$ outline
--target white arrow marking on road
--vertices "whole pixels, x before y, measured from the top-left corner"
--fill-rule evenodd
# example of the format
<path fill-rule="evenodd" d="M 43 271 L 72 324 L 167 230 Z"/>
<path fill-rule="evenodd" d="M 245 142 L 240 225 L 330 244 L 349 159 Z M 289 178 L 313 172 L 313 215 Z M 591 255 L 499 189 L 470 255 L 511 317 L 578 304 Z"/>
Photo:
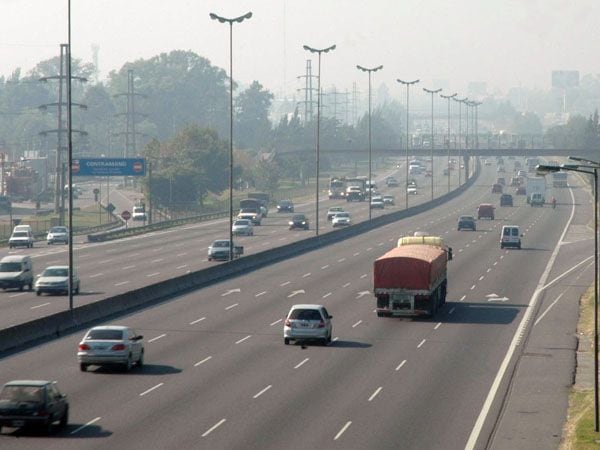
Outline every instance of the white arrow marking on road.
<path fill-rule="evenodd" d="M 241 289 L 237 288 L 235 289 L 231 289 L 222 294 L 221 295 L 221 296 L 225 296 L 229 295 L 233 293 L 240 293 L 241 291 Z"/>
<path fill-rule="evenodd" d="M 488 302 L 505 302 L 509 300 L 509 298 L 505 297 L 499 297 L 495 298 L 490 298 L 489 297 Z"/>
<path fill-rule="evenodd" d="M 299 294 L 305 294 L 305 291 L 303 290 L 295 290 L 297 291 L 292 291 L 287 297 L 287 298 L 291 298 Z"/>
<path fill-rule="evenodd" d="M 358 299 L 366 295 L 368 295 L 371 293 L 368 291 L 362 291 L 358 293 L 357 294 L 356 300 L 357 299 Z"/>

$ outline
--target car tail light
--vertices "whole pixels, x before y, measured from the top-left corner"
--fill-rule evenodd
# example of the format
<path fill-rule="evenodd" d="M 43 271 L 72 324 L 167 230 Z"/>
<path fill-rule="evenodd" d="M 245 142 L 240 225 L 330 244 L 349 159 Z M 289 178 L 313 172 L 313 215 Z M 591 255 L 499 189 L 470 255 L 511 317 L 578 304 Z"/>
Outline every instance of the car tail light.
<path fill-rule="evenodd" d="M 325 322 L 321 320 L 318 325 L 317 328 L 324 328 L 325 326 Z"/>
<path fill-rule="evenodd" d="M 86 344 L 80 344 L 79 346 L 79 350 L 84 351 L 90 350 L 90 347 Z"/>
<path fill-rule="evenodd" d="M 125 350 L 125 348 L 126 348 L 124 344 L 117 344 L 113 346 L 111 350 L 116 351 Z"/>

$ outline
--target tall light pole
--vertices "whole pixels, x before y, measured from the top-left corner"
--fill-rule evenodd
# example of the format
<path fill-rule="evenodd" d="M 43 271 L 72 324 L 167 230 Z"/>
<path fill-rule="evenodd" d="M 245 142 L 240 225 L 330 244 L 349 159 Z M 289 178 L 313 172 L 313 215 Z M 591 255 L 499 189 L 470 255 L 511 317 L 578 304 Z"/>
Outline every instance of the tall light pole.
<path fill-rule="evenodd" d="M 537 165 L 536 170 L 537 174 L 544 175 L 560 171 L 570 171 L 584 173 L 593 176 L 594 182 L 593 190 L 594 194 L 594 342 L 593 346 L 594 354 L 594 399 L 595 421 L 595 431 L 600 433 L 599 378 L 598 345 L 599 341 L 598 336 L 598 308 L 599 304 L 598 297 L 599 293 L 598 280 L 598 169 L 600 169 L 600 163 L 577 157 L 569 156 L 569 159 L 587 164 L 563 164 L 559 166 L 551 165 Z"/>
<path fill-rule="evenodd" d="M 371 212 L 372 188 L 372 154 L 371 121 L 371 73 L 382 69 L 383 65 L 378 66 L 373 68 L 366 68 L 357 64 L 357 69 L 368 73 L 369 90 L 368 97 L 368 110 L 369 114 L 368 123 L 368 130 L 369 152 L 369 174 L 368 178 L 369 182 L 369 220 L 371 220 L 372 213 Z"/>
<path fill-rule="evenodd" d="M 450 119 L 450 100 L 456 97 L 457 93 L 451 94 L 453 95 L 448 95 L 440 94 L 441 97 L 448 100 L 448 112 L 447 116 L 448 120 L 447 132 L 448 136 L 447 138 L 448 154 L 447 173 L 448 171 L 448 193 L 451 189 L 451 185 L 450 168 L 451 167 L 450 160 Z M 460 171 L 460 166 L 459 169 Z"/>
<path fill-rule="evenodd" d="M 72 167 L 72 94 L 71 86 L 72 82 L 71 33 L 71 0 L 68 0 L 68 35 L 67 58 L 66 70 L 67 80 L 67 124 L 68 146 L 68 197 L 68 227 L 69 231 L 68 240 L 68 255 L 69 275 L 68 286 L 69 308 L 72 312 L 73 308 L 73 271 L 74 267 L 73 260 L 73 228 L 72 224 L 73 198 Z"/>
<path fill-rule="evenodd" d="M 472 101 L 471 104 L 473 105 L 474 109 L 474 113 L 473 118 L 474 122 L 473 127 L 475 137 L 473 142 L 475 150 L 479 148 L 478 137 L 479 137 L 478 130 L 478 108 L 482 103 L 483 102 L 476 101 Z"/>
<path fill-rule="evenodd" d="M 397 82 L 406 85 L 406 94 L 407 92 L 406 101 L 406 170 L 405 193 L 405 208 L 408 209 L 408 193 L 407 186 L 408 188 L 409 166 L 409 89 L 411 85 L 416 84 L 421 80 L 417 79 L 412 81 L 405 81 L 397 78 Z"/>
<path fill-rule="evenodd" d="M 233 65 L 232 60 L 233 23 L 240 23 L 252 17 L 252 11 L 240 16 L 232 19 L 223 17 L 213 13 L 209 13 L 209 17 L 222 23 L 229 23 L 230 65 L 230 125 L 229 142 L 230 146 L 229 153 L 229 261 L 233 260 L 234 255 L 233 234 L 233 74 L 232 69 Z"/>
<path fill-rule="evenodd" d="M 335 50 L 336 46 L 335 44 L 325 48 L 317 49 L 304 44 L 303 48 L 309 52 L 318 54 L 318 73 L 317 80 L 318 84 L 317 89 L 317 121 L 316 144 L 316 215 L 315 219 L 316 235 L 319 236 L 319 190 L 320 156 L 320 120 L 321 98 L 321 54 Z"/>
<path fill-rule="evenodd" d="M 458 183 L 459 188 L 461 184 L 461 175 L 462 141 L 462 104 L 468 101 L 467 97 L 461 99 L 455 98 L 453 99 L 459 103 L 459 120 L 458 143 L 458 174 L 459 176 Z"/>
<path fill-rule="evenodd" d="M 434 142 L 434 95 L 442 91 L 442 89 L 432 90 L 426 89 L 428 88 L 423 88 L 424 92 L 431 94 L 431 152 L 430 156 L 431 160 L 431 198 L 433 201 L 434 195 L 434 166 L 433 162 Z"/>

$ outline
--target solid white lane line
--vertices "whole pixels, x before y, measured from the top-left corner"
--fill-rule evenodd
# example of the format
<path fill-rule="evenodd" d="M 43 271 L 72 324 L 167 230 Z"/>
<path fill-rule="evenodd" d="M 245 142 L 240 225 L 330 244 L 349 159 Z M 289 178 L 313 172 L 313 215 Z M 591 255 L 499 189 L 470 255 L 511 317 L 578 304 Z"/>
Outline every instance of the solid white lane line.
<path fill-rule="evenodd" d="M 434 330 L 437 330 L 442 324 L 440 321 L 439 324 L 438 322 L 434 328 Z"/>
<path fill-rule="evenodd" d="M 83 425 L 72 431 L 70 434 L 71 435 L 75 434 L 87 427 L 93 424 L 101 419 L 101 417 L 96 417 Z"/>
<path fill-rule="evenodd" d="M 202 317 L 200 318 L 195 320 L 189 323 L 191 325 L 193 325 L 202 321 L 206 319 L 206 317 Z"/>
<path fill-rule="evenodd" d="M 220 426 L 225 422 L 226 422 L 226 419 L 221 419 L 221 420 L 214 425 L 214 426 L 209 429 L 203 434 L 200 436 L 204 437 L 208 436 L 210 433 Z"/>
<path fill-rule="evenodd" d="M 176 269 L 182 269 L 188 267 L 188 265 L 186 264 L 182 264 L 184 265 L 177 266 Z"/>
<path fill-rule="evenodd" d="M 252 337 L 252 335 L 249 335 L 235 342 L 235 344 L 238 344 L 243 342 L 248 339 Z"/>
<path fill-rule="evenodd" d="M 456 308 L 454 306 L 449 312 L 448 314 L 450 315 L 451 314 L 455 311 Z"/>
<path fill-rule="evenodd" d="M 124 285 L 129 283 L 129 281 L 122 281 L 124 282 L 115 283 L 114 286 L 119 286 Z"/>
<path fill-rule="evenodd" d="M 103 273 L 95 273 L 97 274 L 90 275 L 89 278 L 97 278 L 95 277 L 103 276 Z"/>
<path fill-rule="evenodd" d="M 291 282 L 289 281 L 287 281 L 281 284 L 279 285 L 282 287 L 289 285 Z"/>
<path fill-rule="evenodd" d="M 352 324 L 352 328 L 354 328 L 360 324 L 361 322 L 362 324 L 362 320 L 360 320 L 357 322 L 353 325 Z"/>
<path fill-rule="evenodd" d="M 326 293 L 326 294 L 322 296 L 322 298 L 326 298 L 331 295 L 333 294 L 330 292 Z"/>
<path fill-rule="evenodd" d="M 408 361 L 404 360 L 395 368 L 395 371 L 399 371 L 405 364 Z"/>
<path fill-rule="evenodd" d="M 149 340 L 149 341 L 146 342 L 151 343 L 162 338 L 166 336 L 166 334 L 162 334 L 158 336 Z"/>
<path fill-rule="evenodd" d="M 368 401 L 370 402 L 379 394 L 382 389 L 382 387 L 378 387 L 380 388 L 376 389 L 374 393 L 369 397 Z"/>
<path fill-rule="evenodd" d="M 331 266 L 327 265 L 324 265 L 326 266 L 322 266 L 321 269 L 323 270 Z"/>
<path fill-rule="evenodd" d="M 139 394 L 139 396 L 143 396 L 162 386 L 165 383 L 161 382 L 153 387 Z"/>
<path fill-rule="evenodd" d="M 267 291 L 263 291 L 259 293 L 254 295 L 256 296 L 254 297 L 259 297 L 267 293 L 265 292 Z"/>
<path fill-rule="evenodd" d="M 258 398 L 260 396 L 267 391 L 273 386 L 271 385 L 269 385 L 262 390 L 253 396 L 254 399 Z"/>
<path fill-rule="evenodd" d="M 131 269 L 137 267 L 134 265 L 128 265 L 130 266 L 126 266 L 121 269 L 124 270 Z"/>
<path fill-rule="evenodd" d="M 225 310 L 229 310 L 239 305 L 239 303 L 234 303 L 236 304 L 233 304 L 225 308 Z"/>
<path fill-rule="evenodd" d="M 301 277 L 304 278 L 311 276 L 311 275 L 310 271 L 309 273 L 306 273 Z"/>
<path fill-rule="evenodd" d="M 345 288 L 349 286 L 350 286 L 351 283 L 349 282 L 345 284 L 341 287 Z"/>
<path fill-rule="evenodd" d="M 538 324 L 550 310 L 560 299 L 566 291 L 560 294 L 548 307 L 538 318 L 534 323 L 534 326 Z"/>
<path fill-rule="evenodd" d="M 294 365 L 294 369 L 298 369 L 299 368 L 307 362 L 309 361 L 309 358 L 308 357 L 306 358 L 298 364 L 295 367 Z"/>
<path fill-rule="evenodd" d="M 423 347 L 422 346 L 426 341 L 426 339 L 424 339 L 418 344 L 417 348 Z"/>
<path fill-rule="evenodd" d="M 194 367 L 196 367 L 210 360 L 211 358 L 212 360 L 212 356 L 209 356 L 200 361 L 194 364 Z"/>
<path fill-rule="evenodd" d="M 276 320 L 277 321 L 271 323 L 270 326 L 273 326 L 282 321 L 284 319 L 280 319 Z"/>
<path fill-rule="evenodd" d="M 151 277 L 156 276 L 160 274 L 160 272 L 154 272 L 156 273 L 147 274 L 146 277 Z"/>
<path fill-rule="evenodd" d="M 31 309 L 35 309 L 45 306 L 52 304 L 49 302 L 47 302 L 45 303 L 31 307 L 29 308 Z"/>
<path fill-rule="evenodd" d="M 351 424 L 353 422 L 349 421 L 348 421 L 336 435 L 334 438 L 334 440 L 336 440 L 340 437 L 342 436 L 342 435 L 347 429 Z"/>

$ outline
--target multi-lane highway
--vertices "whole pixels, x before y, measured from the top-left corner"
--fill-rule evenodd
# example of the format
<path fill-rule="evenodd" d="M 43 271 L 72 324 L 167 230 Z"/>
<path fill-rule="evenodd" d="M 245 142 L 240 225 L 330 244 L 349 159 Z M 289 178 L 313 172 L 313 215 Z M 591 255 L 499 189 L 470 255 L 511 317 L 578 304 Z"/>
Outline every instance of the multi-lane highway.
<path fill-rule="evenodd" d="M 479 203 L 498 200 L 488 190 L 495 171 L 485 167 L 480 183 L 443 206 L 356 237 L 223 282 L 123 318 L 115 323 L 132 325 L 145 336 L 146 366 L 126 374 L 102 368 L 81 374 L 74 355 L 83 331 L 2 359 L 0 363 L 0 381 L 21 378 L 57 379 L 71 401 L 71 424 L 51 437 L 6 430 L 0 441 L 0 447 L 13 448 L 254 448 L 259 449 L 282 448 L 549 448 L 558 446 L 574 360 L 574 337 L 578 297 L 592 278 L 589 231 L 584 227 L 590 216 L 588 197 L 582 188 L 555 190 L 559 208 L 531 208 L 519 197 L 514 208 L 497 208 L 495 221 L 479 221 L 477 232 L 456 232 L 456 216 L 472 212 Z M 407 320 L 376 318 L 371 273 L 373 260 L 394 245 L 399 235 L 422 229 L 441 236 L 453 247 L 455 257 L 449 266 L 449 301 L 435 319 Z M 333 316 L 334 342 L 328 347 L 283 344 L 282 320 L 293 303 L 323 303 Z M 523 250 L 500 250 L 498 233 L 504 224 L 520 224 L 523 235 Z M 103 263 L 95 255 L 97 267 L 112 284 L 126 269 L 140 274 L 146 266 L 123 269 L 121 260 Z M 173 252 L 189 252 L 189 242 L 174 235 L 154 233 L 153 242 L 163 237 L 165 243 L 156 258 L 170 251 L 168 243 L 181 244 Z M 134 249 L 135 239 L 120 244 L 123 248 L 141 253 L 131 264 L 141 264 L 151 256 Z M 199 234 L 206 230 L 201 227 L 190 229 Z"/>
<path fill-rule="evenodd" d="M 228 237 L 228 218 L 193 224 L 103 243 L 87 243 L 81 238 L 74 242 L 74 259 L 77 272 L 81 280 L 81 294 L 75 297 L 75 306 L 92 302 L 216 264 L 207 260 L 207 249 L 213 240 Z M 0 291 L 0 329 L 67 309 L 69 300 L 64 296 L 36 296 L 34 292 Z M 244 246 L 245 255 L 313 236 L 313 231 L 288 231 L 288 222 L 291 214 L 278 214 L 273 207 L 261 226 L 255 228 L 253 237 L 237 237 L 236 242 Z M 32 254 L 35 273 L 39 273 L 47 266 L 67 263 L 68 253 L 65 245 L 48 246 L 45 241 L 40 241 L 31 249 L 0 250 L 0 257 L 9 254 Z M 342 200 L 328 200 L 325 195 L 320 203 L 320 234 L 333 230 L 325 215 L 330 205 L 341 205 L 352 213 L 352 219 L 355 224 L 368 218 L 368 202 L 356 202 L 348 203 Z M 381 210 L 372 210 L 373 217 L 403 208 L 405 197 L 403 188 L 386 189 L 384 181 L 387 175 L 395 174 L 403 187 L 403 165 L 398 168 L 394 166 L 380 172 L 377 180 L 382 192 L 395 194 L 397 205 Z M 419 175 L 419 195 L 409 196 L 409 207 L 430 200 L 430 179 Z M 296 211 L 307 213 L 313 229 L 315 225 L 314 215 L 315 206 L 313 201 L 296 205 Z M 440 160 L 434 167 L 439 173 L 440 184 L 435 186 L 435 195 L 441 195 L 447 192 L 446 177 L 441 177 L 442 165 Z M 454 188 L 458 185 L 457 172 L 452 171 L 452 180 Z M 118 196 L 113 192 L 112 199 Z"/>

